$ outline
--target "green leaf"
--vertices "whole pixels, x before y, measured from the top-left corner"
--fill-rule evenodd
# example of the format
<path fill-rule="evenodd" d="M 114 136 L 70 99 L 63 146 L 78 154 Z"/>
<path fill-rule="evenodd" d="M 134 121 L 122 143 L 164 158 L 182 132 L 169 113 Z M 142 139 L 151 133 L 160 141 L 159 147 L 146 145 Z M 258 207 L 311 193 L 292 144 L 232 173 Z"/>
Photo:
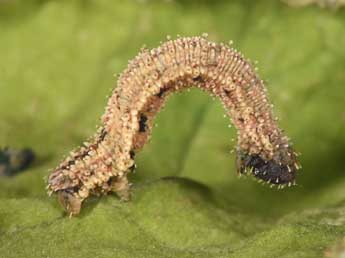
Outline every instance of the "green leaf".
<path fill-rule="evenodd" d="M 13 0 L 0 2 L 0 144 L 18 148 L 29 146 L 36 151 L 38 159 L 32 168 L 15 177 L 0 179 L 0 257 L 237 257 L 323 257 L 326 248 L 335 244 L 345 233 L 345 167 L 344 163 L 345 143 L 345 87 L 345 10 L 332 11 L 314 6 L 298 9 L 291 8 L 278 1 L 182 1 L 127 1 L 85 0 L 65 1 Z M 172 96 L 156 121 L 158 126 L 154 128 L 152 140 L 137 157 L 138 172 L 130 177 L 134 183 L 133 202 L 123 204 L 113 195 L 87 200 L 79 217 L 70 219 L 63 213 L 56 200 L 47 196 L 45 187 L 48 170 L 56 166 L 64 155 L 92 135 L 106 104 L 106 96 L 115 84 L 114 74 L 120 73 L 143 44 L 153 48 L 168 35 L 199 35 L 207 31 L 211 40 L 225 42 L 233 40 L 235 46 L 248 58 L 258 61 L 259 74 L 266 82 L 275 113 L 280 119 L 280 124 L 293 141 L 297 150 L 302 153 L 301 162 L 303 168 L 298 175 L 298 187 L 281 190 L 271 189 L 252 180 L 237 178 L 233 153 L 235 130 L 228 127 L 229 121 L 223 118 L 224 111 L 219 103 L 197 89 Z"/>

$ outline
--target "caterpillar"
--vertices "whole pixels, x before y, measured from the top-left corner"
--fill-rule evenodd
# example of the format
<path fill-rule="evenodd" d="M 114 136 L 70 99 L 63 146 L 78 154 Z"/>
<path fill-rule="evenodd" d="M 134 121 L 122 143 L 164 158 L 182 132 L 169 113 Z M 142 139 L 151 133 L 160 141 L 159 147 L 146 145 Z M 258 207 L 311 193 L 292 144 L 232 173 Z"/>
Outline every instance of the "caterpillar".
<path fill-rule="evenodd" d="M 227 114 L 237 130 L 238 144 L 236 148 L 237 157 L 236 161 L 238 174 L 251 174 L 259 180 L 281 187 L 293 185 L 295 181 L 296 172 L 299 168 L 297 161 L 297 156 L 287 138 L 279 128 L 276 120 L 273 116 L 263 81 L 259 79 L 252 64 L 242 56 L 239 52 L 225 44 L 218 44 L 208 41 L 206 36 L 195 37 L 180 37 L 174 40 L 169 39 L 158 47 L 151 50 L 141 49 L 140 53 L 130 62 L 124 72 L 119 76 L 117 86 L 109 97 L 105 112 L 101 119 L 102 125 L 90 142 L 85 143 L 73 152 L 49 175 L 47 188 L 50 195 L 56 192 L 59 202 L 70 216 L 79 214 L 83 201 L 90 195 L 100 195 L 114 192 L 123 200 L 130 200 L 130 184 L 127 178 L 128 173 L 132 171 L 135 166 L 134 160 L 135 156 L 143 147 L 150 137 L 154 118 L 170 95 L 176 92 L 195 86 L 215 97 L 219 98 L 224 107 Z"/>

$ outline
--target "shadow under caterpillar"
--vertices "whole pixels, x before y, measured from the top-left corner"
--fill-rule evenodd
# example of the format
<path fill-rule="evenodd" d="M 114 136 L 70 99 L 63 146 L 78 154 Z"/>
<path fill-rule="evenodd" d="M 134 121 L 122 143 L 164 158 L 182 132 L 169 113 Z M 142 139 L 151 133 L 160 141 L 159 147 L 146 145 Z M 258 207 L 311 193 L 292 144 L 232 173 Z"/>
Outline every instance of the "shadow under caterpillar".
<path fill-rule="evenodd" d="M 294 184 L 296 172 L 298 168 L 296 154 L 289 143 L 288 139 L 278 127 L 277 123 L 273 116 L 264 85 L 256 73 L 251 63 L 245 59 L 239 52 L 223 44 L 217 44 L 209 41 L 203 37 L 187 37 L 174 40 L 169 40 L 153 50 L 143 49 L 129 64 L 126 70 L 120 75 L 117 86 L 109 99 L 102 120 L 103 125 L 98 130 L 91 143 L 86 143 L 81 147 L 71 153 L 50 175 L 48 181 L 48 193 L 57 193 L 59 201 L 67 212 L 71 215 L 79 214 L 83 200 L 91 194 L 98 195 L 113 192 L 117 193 L 121 199 L 126 200 L 130 199 L 130 185 L 127 179 L 127 175 L 135 166 L 134 159 L 135 155 L 149 139 L 154 118 L 170 94 L 190 87 L 195 86 L 219 98 L 232 122 L 237 129 L 238 138 L 237 155 L 237 168 L 239 174 L 252 174 L 257 178 L 273 185 L 285 186 Z"/>

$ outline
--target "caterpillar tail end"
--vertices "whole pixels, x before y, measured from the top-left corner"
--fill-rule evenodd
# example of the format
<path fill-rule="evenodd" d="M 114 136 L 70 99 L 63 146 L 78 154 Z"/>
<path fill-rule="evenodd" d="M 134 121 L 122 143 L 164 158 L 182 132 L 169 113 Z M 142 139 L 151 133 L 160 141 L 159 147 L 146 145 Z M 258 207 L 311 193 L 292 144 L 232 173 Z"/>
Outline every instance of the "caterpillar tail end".
<path fill-rule="evenodd" d="M 258 154 L 252 154 L 240 152 L 237 155 L 237 168 L 240 175 L 246 174 L 246 175 L 250 174 L 259 180 L 269 184 L 273 187 L 274 186 L 278 186 L 278 189 L 288 186 L 296 185 L 296 177 L 297 171 L 299 167 L 296 162 L 295 156 L 290 154 L 287 158 L 279 160 L 278 161 L 273 159 L 267 161 Z"/>

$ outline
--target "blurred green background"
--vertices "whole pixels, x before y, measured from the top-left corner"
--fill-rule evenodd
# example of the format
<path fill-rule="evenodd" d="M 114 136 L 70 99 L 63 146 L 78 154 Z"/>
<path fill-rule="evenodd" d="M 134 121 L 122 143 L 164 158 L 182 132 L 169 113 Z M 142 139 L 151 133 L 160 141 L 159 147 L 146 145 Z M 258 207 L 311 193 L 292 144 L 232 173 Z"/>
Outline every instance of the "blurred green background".
<path fill-rule="evenodd" d="M 313 6 L 295 9 L 273 0 L 251 1 L 202 0 L 140 1 L 81 0 L 59 1 L 37 0 L 1 0 L 0 6 L 0 146 L 29 147 L 35 150 L 38 157 L 32 168 L 15 177 L 0 177 L 0 257 L 279 257 L 323 257 L 326 250 L 337 243 L 345 234 L 345 108 L 345 10 L 334 11 Z M 87 200 L 79 217 L 70 219 L 64 215 L 55 198 L 48 198 L 45 189 L 48 170 L 55 167 L 66 154 L 94 133 L 112 87 L 116 86 L 116 79 L 112 76 L 121 72 L 144 44 L 150 48 L 155 47 L 169 35 L 193 36 L 208 32 L 210 40 L 226 43 L 233 39 L 235 47 L 251 60 L 257 60 L 260 77 L 265 80 L 279 123 L 302 154 L 300 161 L 303 167 L 298 176 L 298 186 L 283 190 L 271 189 L 252 180 L 237 177 L 232 150 L 236 143 L 231 140 L 236 134 L 234 129 L 228 127 L 229 121 L 223 117 L 224 111 L 219 103 L 197 89 L 172 96 L 164 109 L 158 116 L 151 141 L 137 157 L 138 168 L 131 178 L 134 183 L 133 202 L 121 203 L 114 195 Z"/>

